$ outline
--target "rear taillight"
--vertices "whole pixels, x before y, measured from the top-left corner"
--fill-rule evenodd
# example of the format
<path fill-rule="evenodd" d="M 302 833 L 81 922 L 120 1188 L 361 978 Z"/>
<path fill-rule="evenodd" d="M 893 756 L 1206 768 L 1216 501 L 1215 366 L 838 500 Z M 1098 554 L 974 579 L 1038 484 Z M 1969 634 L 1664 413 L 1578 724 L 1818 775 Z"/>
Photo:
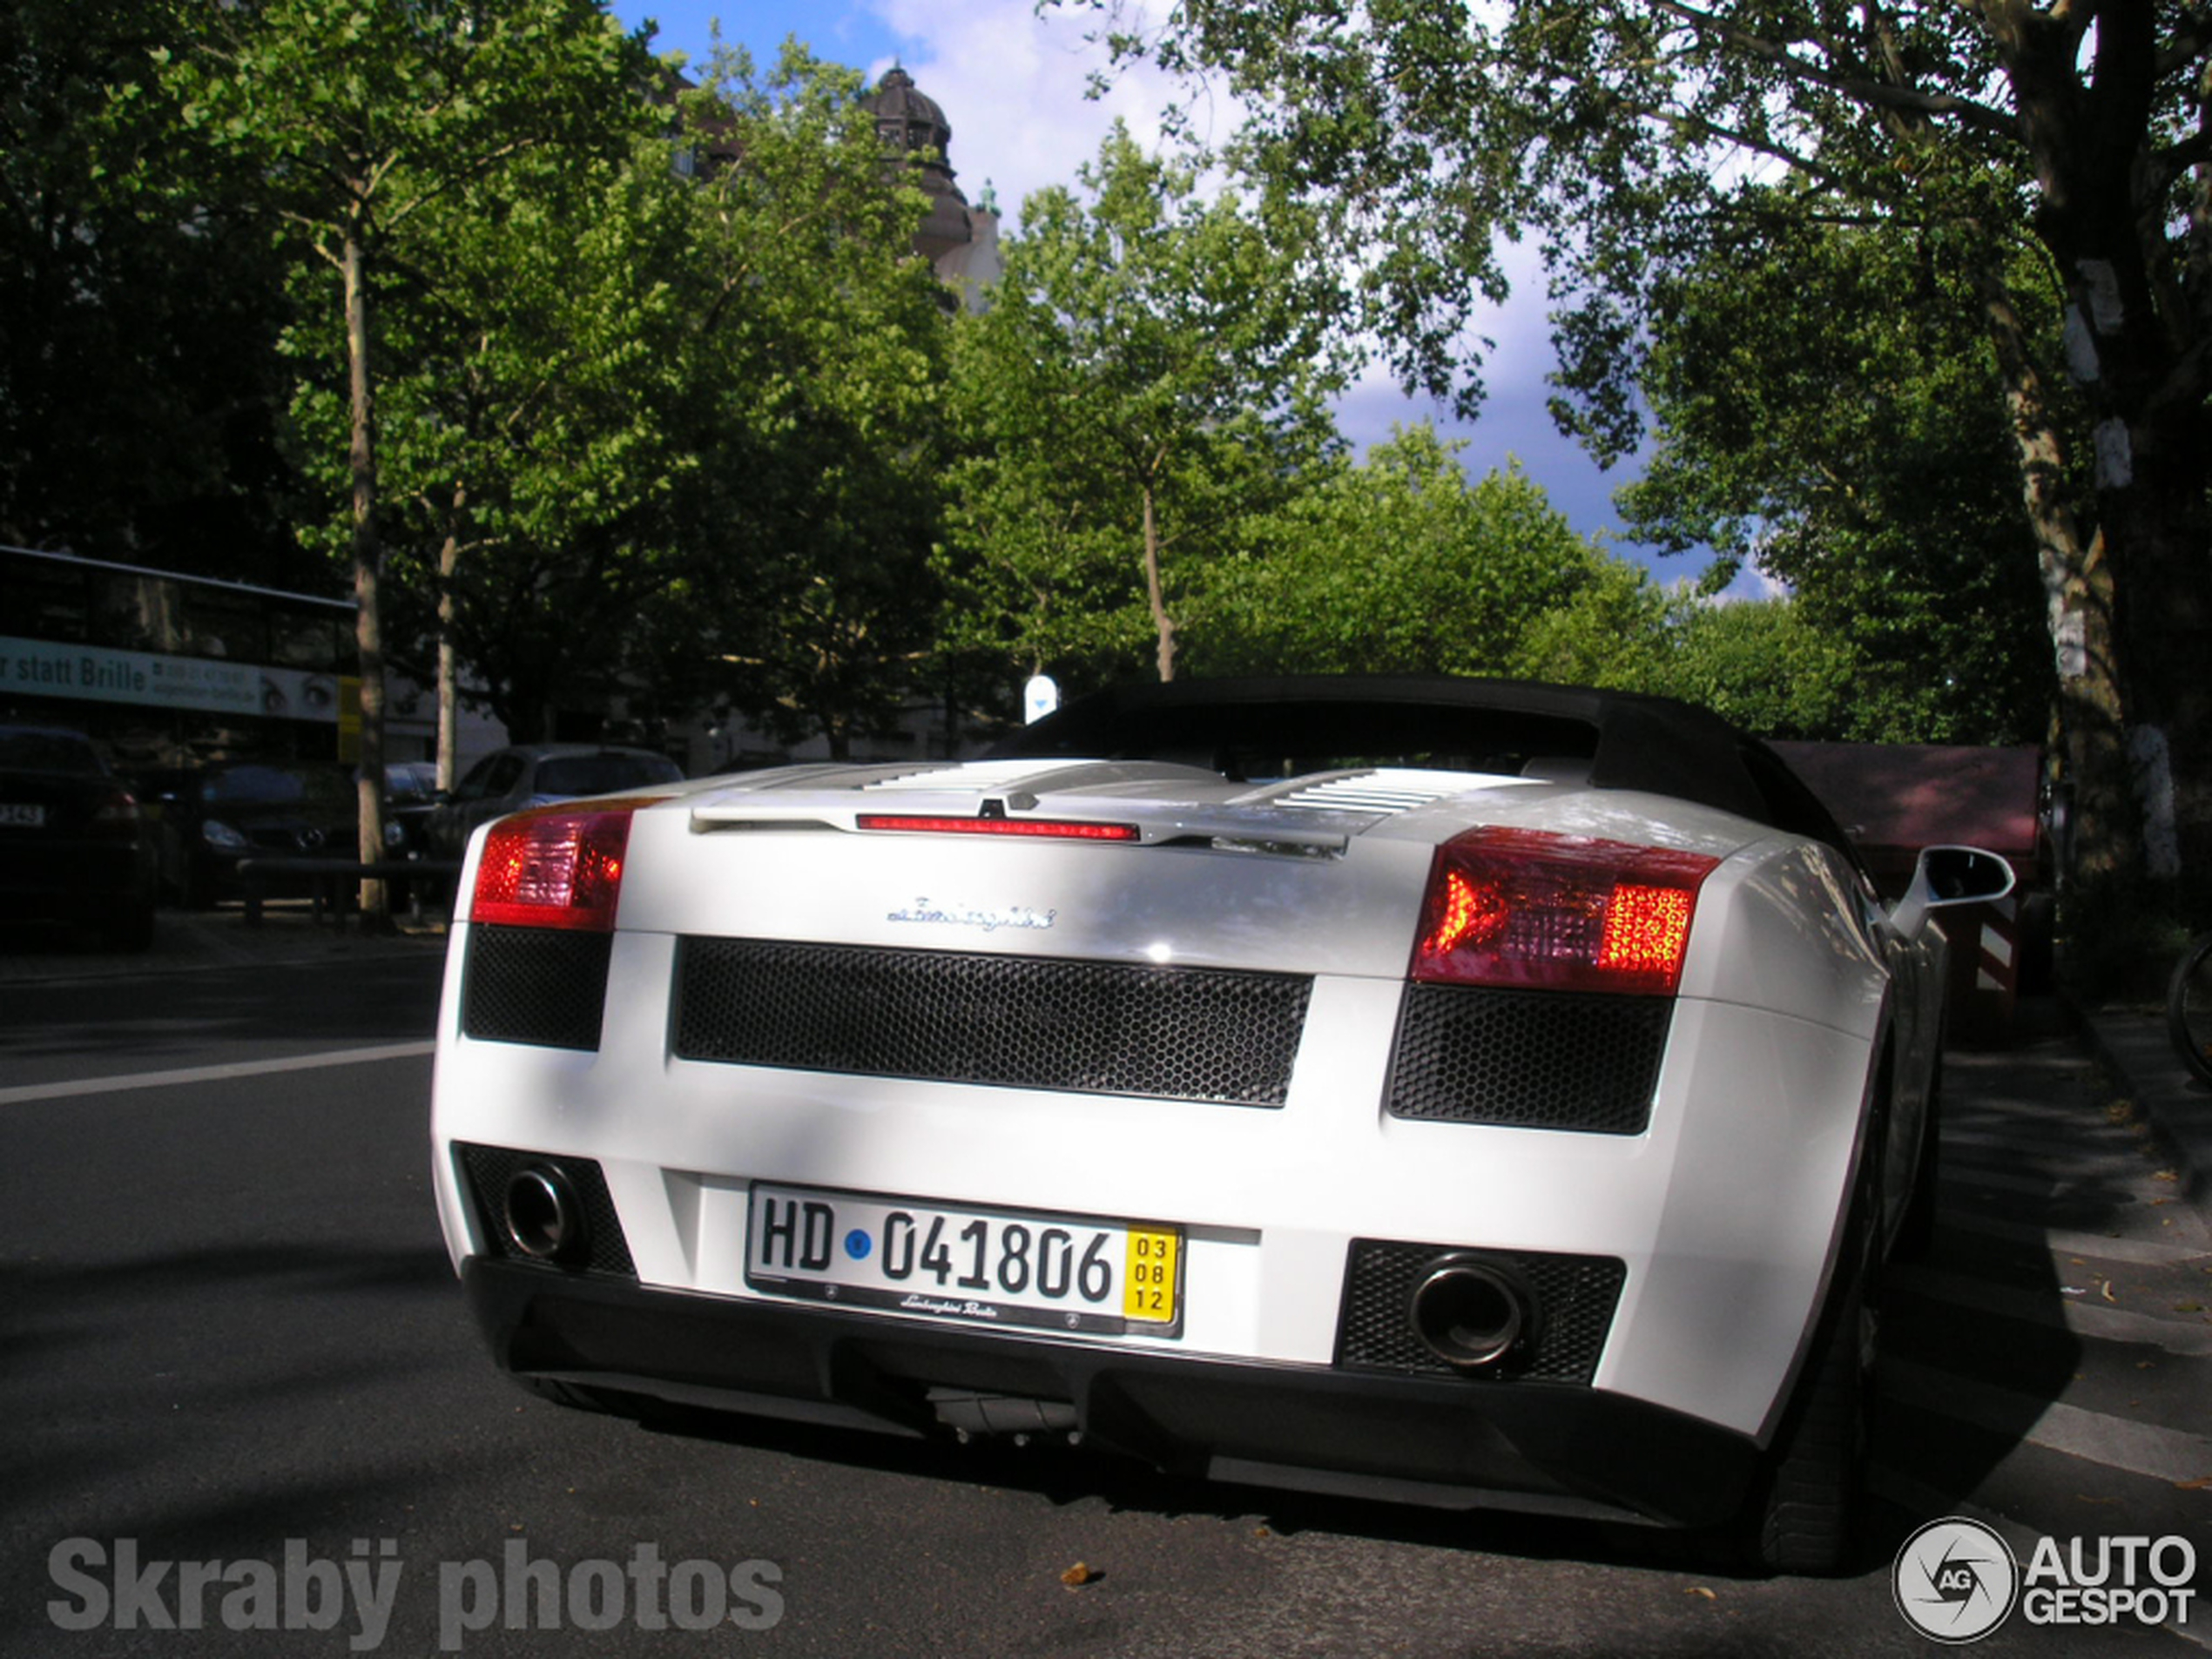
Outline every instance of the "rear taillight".
<path fill-rule="evenodd" d="M 496 822 L 488 833 L 478 865 L 470 909 L 471 921 L 541 927 L 606 932 L 613 929 L 634 803 L 578 810 L 548 809 L 522 813 Z"/>
<path fill-rule="evenodd" d="M 1437 850 L 1410 972 L 1416 981 L 1672 995 L 1678 984 L 1700 885 L 1718 860 L 1695 853 L 1521 829 L 1489 828 L 1468 832 Z"/>
<path fill-rule="evenodd" d="M 140 821 L 140 810 L 135 797 L 126 791 L 118 789 L 110 792 L 93 813 L 91 822 L 91 833 L 97 836 L 131 839 L 137 834 Z"/>

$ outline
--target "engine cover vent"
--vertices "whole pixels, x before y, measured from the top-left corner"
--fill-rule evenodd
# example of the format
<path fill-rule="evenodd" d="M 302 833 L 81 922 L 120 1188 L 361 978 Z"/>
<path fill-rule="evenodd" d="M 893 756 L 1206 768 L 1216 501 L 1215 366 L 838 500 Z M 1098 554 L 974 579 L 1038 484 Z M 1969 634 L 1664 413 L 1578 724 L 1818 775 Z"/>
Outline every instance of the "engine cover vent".
<path fill-rule="evenodd" d="M 679 941 L 674 1053 L 682 1059 L 853 1074 L 1268 1107 L 1284 1104 L 1312 987 L 1307 976 L 930 951 L 692 937 Z"/>

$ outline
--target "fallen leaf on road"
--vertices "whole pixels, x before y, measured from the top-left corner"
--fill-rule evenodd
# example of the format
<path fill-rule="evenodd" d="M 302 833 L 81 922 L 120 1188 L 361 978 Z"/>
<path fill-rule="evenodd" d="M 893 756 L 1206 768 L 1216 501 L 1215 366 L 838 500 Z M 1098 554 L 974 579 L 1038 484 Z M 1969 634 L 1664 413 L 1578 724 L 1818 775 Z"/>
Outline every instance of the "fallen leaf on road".
<path fill-rule="evenodd" d="M 1716 1601 L 1716 1593 L 1710 1588 L 1701 1586 L 1685 1587 L 1684 1593 L 1702 1596 L 1710 1601 Z"/>
<path fill-rule="evenodd" d="M 1097 1575 L 1085 1563 L 1079 1561 L 1061 1574 L 1061 1582 L 1070 1588 L 1077 1588 L 1091 1581 Z"/>

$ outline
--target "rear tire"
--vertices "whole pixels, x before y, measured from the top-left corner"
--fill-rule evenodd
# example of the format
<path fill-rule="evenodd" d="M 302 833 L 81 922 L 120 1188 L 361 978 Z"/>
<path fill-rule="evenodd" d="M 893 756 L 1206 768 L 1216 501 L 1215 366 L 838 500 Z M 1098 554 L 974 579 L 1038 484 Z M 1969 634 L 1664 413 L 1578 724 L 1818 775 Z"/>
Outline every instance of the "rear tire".
<path fill-rule="evenodd" d="M 1869 1130 L 1836 1274 L 1803 1371 L 1767 1457 L 1756 1506 L 1757 1560 L 1770 1573 L 1833 1575 L 1851 1565 L 1868 1463 L 1874 1366 L 1878 1339 L 1883 1201 L 1880 1159 L 1886 1109 L 1878 1108 Z"/>
<path fill-rule="evenodd" d="M 1796 1575 L 1833 1575 L 1849 1566 L 1863 1496 L 1871 1383 L 1865 1353 L 1871 1344 L 1871 1315 L 1856 1283 L 1835 1301 L 1819 1334 L 1795 1399 L 1769 1456 L 1759 1507 L 1758 1561 L 1770 1572 Z"/>

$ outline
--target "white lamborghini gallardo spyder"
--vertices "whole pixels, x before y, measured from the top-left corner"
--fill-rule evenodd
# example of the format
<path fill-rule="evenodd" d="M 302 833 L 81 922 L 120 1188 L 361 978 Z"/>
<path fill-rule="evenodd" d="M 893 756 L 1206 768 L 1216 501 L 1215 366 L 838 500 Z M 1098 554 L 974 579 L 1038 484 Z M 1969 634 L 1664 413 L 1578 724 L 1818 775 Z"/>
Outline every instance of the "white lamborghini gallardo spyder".
<path fill-rule="evenodd" d="M 1885 902 L 1828 813 L 1768 749 L 1704 711 L 1656 698 L 1498 682 L 1388 678 L 1194 682 L 1111 691 L 1074 703 L 976 762 L 793 765 L 516 813 L 476 832 L 463 871 L 437 1041 L 434 1166 L 444 1237 L 497 1364 L 554 1399 L 643 1414 L 662 1401 L 907 1433 L 1060 1434 L 1177 1472 L 1419 1502 L 1729 1529 L 1784 1570 L 1832 1568 L 1848 1547 L 1883 1261 L 1925 1237 L 1931 1212 L 1944 943 L 1930 913 L 2002 895 L 2010 867 L 1973 848 L 1931 848 L 1902 898 Z"/>

